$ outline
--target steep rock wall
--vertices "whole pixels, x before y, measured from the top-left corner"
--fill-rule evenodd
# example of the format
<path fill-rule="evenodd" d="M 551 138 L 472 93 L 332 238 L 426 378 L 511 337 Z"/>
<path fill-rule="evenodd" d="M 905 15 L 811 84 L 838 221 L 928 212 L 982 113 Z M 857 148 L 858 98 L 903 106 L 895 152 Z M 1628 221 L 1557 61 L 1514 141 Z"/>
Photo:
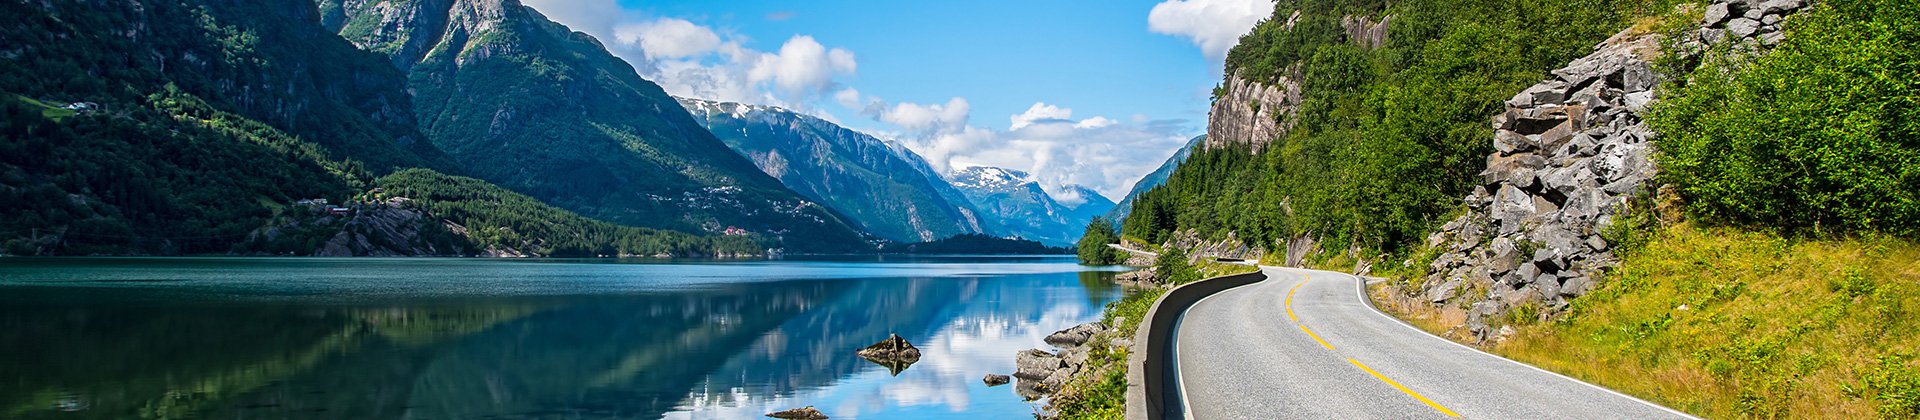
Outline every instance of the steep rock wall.
<path fill-rule="evenodd" d="M 1273 139 L 1283 136 L 1290 127 L 1301 100 L 1301 87 L 1297 78 L 1282 76 L 1274 84 L 1266 84 L 1245 79 L 1236 74 L 1227 78 L 1209 113 L 1209 125 L 1204 143 L 1207 150 L 1239 144 L 1248 144 L 1256 153 Z"/>

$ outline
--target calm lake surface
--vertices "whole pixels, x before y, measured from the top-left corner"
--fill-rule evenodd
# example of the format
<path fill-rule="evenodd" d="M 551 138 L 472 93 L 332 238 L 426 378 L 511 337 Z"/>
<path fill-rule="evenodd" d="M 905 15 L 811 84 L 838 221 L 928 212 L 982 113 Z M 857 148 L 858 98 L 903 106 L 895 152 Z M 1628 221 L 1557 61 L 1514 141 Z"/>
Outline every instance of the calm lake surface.
<path fill-rule="evenodd" d="M 1116 269 L 1077 266 L 1070 257 L 892 257 L 846 260 L 721 262 L 459 259 L 138 258 L 0 259 L 0 418 L 402 418 L 425 419 L 528 418 L 757 418 L 771 411 L 813 405 L 834 418 L 1015 418 L 1029 416 L 1038 406 L 1016 396 L 1012 386 L 986 387 L 980 379 L 987 373 L 1012 373 L 1017 350 L 1042 347 L 1045 334 L 1098 318 L 1101 307 L 1125 293 L 1110 281 Z M 852 353 L 895 332 L 923 349 L 923 359 L 897 375 Z"/>

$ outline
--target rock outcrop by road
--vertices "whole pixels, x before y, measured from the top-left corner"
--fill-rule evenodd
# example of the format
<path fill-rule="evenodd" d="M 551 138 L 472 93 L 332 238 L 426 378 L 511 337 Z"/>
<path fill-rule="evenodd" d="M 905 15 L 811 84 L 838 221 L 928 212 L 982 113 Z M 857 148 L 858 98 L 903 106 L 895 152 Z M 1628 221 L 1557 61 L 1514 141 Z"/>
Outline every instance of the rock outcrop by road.
<path fill-rule="evenodd" d="M 1506 112 L 1494 118 L 1496 152 L 1488 157 L 1481 184 L 1463 200 L 1470 210 L 1427 238 L 1427 244 L 1445 249 L 1430 265 L 1428 279 L 1414 293 L 1424 304 L 1465 310 L 1465 323 L 1452 332 L 1484 341 L 1502 338 L 1489 324 L 1517 308 L 1530 307 L 1540 316 L 1549 316 L 1596 287 L 1602 272 L 1618 263 L 1602 233 L 1624 209 L 1630 198 L 1649 190 L 1658 170 L 1653 159 L 1655 133 L 1642 121 L 1663 78 L 1649 62 L 1662 51 L 1660 36 L 1628 29 L 1600 44 L 1595 52 L 1553 72 L 1551 78 L 1526 89 L 1506 102 Z M 1708 6 L 1702 25 L 1676 44 L 1682 53 L 1697 53 L 1724 41 L 1760 47 L 1776 44 L 1783 35 L 1778 23 L 1805 5 L 1799 0 L 1740 1 L 1720 1 Z"/>
<path fill-rule="evenodd" d="M 1293 117 L 1303 99 L 1298 77 L 1281 77 L 1271 83 L 1257 82 L 1244 79 L 1236 74 L 1229 76 L 1213 102 L 1208 120 L 1208 130 L 1204 140 L 1205 148 L 1211 149 L 1240 144 L 1248 145 L 1254 152 L 1258 152 L 1273 139 L 1284 135 L 1291 125 Z"/>

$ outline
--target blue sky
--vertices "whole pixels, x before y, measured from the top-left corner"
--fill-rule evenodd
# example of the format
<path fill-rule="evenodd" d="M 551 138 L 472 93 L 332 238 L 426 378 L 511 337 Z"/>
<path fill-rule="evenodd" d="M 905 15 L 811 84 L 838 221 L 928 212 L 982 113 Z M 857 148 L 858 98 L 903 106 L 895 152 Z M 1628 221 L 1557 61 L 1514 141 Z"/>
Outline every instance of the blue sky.
<path fill-rule="evenodd" d="M 676 95 L 781 106 L 826 118 L 858 130 L 903 143 L 942 170 L 980 164 L 1030 171 L 1042 185 L 1059 192 L 1065 184 L 1085 184 L 1116 200 L 1190 137 L 1204 132 L 1209 90 L 1220 81 L 1220 60 L 1227 47 L 1273 7 L 1269 0 L 874 2 L 822 1 L 724 1 L 524 0 L 554 20 L 597 37 L 646 76 Z"/>

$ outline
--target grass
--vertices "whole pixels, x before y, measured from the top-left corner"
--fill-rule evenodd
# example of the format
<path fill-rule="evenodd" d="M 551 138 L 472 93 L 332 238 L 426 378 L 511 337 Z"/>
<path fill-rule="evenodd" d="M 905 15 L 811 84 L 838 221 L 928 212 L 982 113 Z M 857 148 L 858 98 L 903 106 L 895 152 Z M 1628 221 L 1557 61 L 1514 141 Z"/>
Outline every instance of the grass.
<path fill-rule="evenodd" d="M 1087 345 L 1092 346 L 1086 369 L 1073 378 L 1051 397 L 1049 405 L 1056 419 L 1120 419 L 1124 417 L 1128 348 L 1113 345 L 1113 340 L 1122 339 L 1132 340 L 1133 333 L 1156 301 L 1168 291 L 1171 287 L 1157 287 L 1140 290 L 1107 305 L 1103 313 L 1102 322 L 1119 328 L 1117 336 L 1100 335 Z M 1202 262 L 1195 265 L 1202 279 L 1257 271 L 1253 266 L 1212 262 Z"/>
<path fill-rule="evenodd" d="M 1624 251 L 1622 266 L 1608 275 L 1600 289 L 1575 301 L 1566 313 L 1540 323 L 1514 323 L 1517 334 L 1490 349 L 1496 353 L 1708 418 L 1920 417 L 1920 320 L 1920 243 L 1886 237 L 1791 239 L 1774 234 L 1683 223 L 1654 230 L 1643 247 Z M 1429 308 L 1422 312 L 1400 311 L 1402 316 L 1433 332 L 1461 322 L 1448 308 Z"/>
<path fill-rule="evenodd" d="M 63 105 L 51 103 L 31 98 L 24 96 L 14 95 L 22 102 L 40 109 L 43 117 L 56 122 L 62 122 L 65 118 L 79 115 L 76 111 L 65 109 Z"/>

